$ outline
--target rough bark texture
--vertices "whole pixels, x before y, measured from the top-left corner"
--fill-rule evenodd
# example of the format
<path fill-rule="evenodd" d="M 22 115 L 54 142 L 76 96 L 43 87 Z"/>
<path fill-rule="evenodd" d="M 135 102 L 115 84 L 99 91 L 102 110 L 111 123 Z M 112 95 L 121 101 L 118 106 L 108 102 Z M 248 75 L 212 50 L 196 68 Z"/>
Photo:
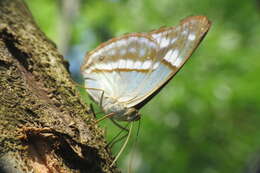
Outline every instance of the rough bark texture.
<path fill-rule="evenodd" d="M 0 172 L 13 172 L 17 173 L 24 172 L 110 172 L 117 172 L 116 167 L 108 168 L 112 161 L 111 155 L 106 149 L 106 145 L 103 135 L 103 131 L 94 124 L 94 120 L 87 108 L 80 99 L 75 87 L 70 78 L 65 62 L 55 46 L 39 29 L 36 25 L 28 9 L 22 0 L 0 0 L 0 110 Z"/>

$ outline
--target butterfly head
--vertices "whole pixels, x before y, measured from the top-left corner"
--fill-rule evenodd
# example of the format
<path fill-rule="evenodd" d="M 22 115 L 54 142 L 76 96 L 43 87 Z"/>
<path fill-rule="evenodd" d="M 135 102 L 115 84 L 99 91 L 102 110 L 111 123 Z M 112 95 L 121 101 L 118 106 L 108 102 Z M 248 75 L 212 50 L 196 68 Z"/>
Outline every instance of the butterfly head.
<path fill-rule="evenodd" d="M 124 117 L 126 121 L 135 121 L 139 120 L 141 115 L 140 114 L 137 109 L 133 108 L 130 108 L 126 109 L 126 111 L 123 116 Z"/>

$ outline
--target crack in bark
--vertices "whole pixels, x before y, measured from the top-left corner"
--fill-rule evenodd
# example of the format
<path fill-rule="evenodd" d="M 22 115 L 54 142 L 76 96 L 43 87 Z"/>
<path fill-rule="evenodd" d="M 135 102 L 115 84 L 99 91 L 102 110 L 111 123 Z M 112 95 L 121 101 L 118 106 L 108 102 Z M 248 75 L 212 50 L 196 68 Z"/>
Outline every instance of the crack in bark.
<path fill-rule="evenodd" d="M 10 53 L 27 71 L 32 72 L 32 68 L 31 70 L 30 65 L 31 65 L 29 60 L 30 56 L 26 53 L 21 51 L 21 50 L 17 48 L 16 44 L 19 44 L 19 41 L 11 34 L 5 29 L 3 29 L 0 33 L 0 38 L 4 41 L 5 45 Z"/>
<path fill-rule="evenodd" d="M 2 66 L 3 68 L 8 69 L 11 65 L 11 64 L 5 61 L 1 60 L 0 61 L 0 71 Z"/>

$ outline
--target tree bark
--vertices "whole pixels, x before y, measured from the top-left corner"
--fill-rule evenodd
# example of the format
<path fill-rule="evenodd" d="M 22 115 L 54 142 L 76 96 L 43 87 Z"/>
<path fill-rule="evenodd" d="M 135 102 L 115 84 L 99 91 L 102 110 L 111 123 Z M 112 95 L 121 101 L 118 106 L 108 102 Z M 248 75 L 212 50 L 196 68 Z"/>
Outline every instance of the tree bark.
<path fill-rule="evenodd" d="M 46 38 L 35 23 L 30 12 L 22 0 L 0 0 L 0 110 L 0 172 L 12 172 L 16 173 L 33 172 L 41 173 L 62 172 L 119 172 L 115 167 L 110 168 L 109 166 L 112 162 L 112 158 L 110 152 L 106 148 L 106 143 L 103 137 L 103 131 L 94 124 L 94 119 L 87 107 L 81 100 L 75 86 L 71 80 L 67 67 L 67 63 L 57 51 L 55 44 Z"/>

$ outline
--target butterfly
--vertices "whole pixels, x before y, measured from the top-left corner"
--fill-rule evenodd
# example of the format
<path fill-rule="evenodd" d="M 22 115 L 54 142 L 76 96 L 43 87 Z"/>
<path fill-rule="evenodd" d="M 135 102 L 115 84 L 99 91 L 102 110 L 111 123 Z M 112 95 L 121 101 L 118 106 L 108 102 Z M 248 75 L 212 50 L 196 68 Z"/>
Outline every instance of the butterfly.
<path fill-rule="evenodd" d="M 85 57 L 83 65 L 81 67 L 81 72 L 84 78 L 85 85 L 88 93 L 95 102 L 99 103 L 103 110 L 111 119 L 121 121 L 127 121 L 129 122 L 139 120 L 141 117 L 139 110 L 150 100 L 171 80 L 193 53 L 209 30 L 211 23 L 205 16 L 192 16 L 184 19 L 176 27 L 165 27 L 146 33 L 137 33 L 127 34 L 110 40 L 102 44 L 92 51 L 88 52 Z"/>

